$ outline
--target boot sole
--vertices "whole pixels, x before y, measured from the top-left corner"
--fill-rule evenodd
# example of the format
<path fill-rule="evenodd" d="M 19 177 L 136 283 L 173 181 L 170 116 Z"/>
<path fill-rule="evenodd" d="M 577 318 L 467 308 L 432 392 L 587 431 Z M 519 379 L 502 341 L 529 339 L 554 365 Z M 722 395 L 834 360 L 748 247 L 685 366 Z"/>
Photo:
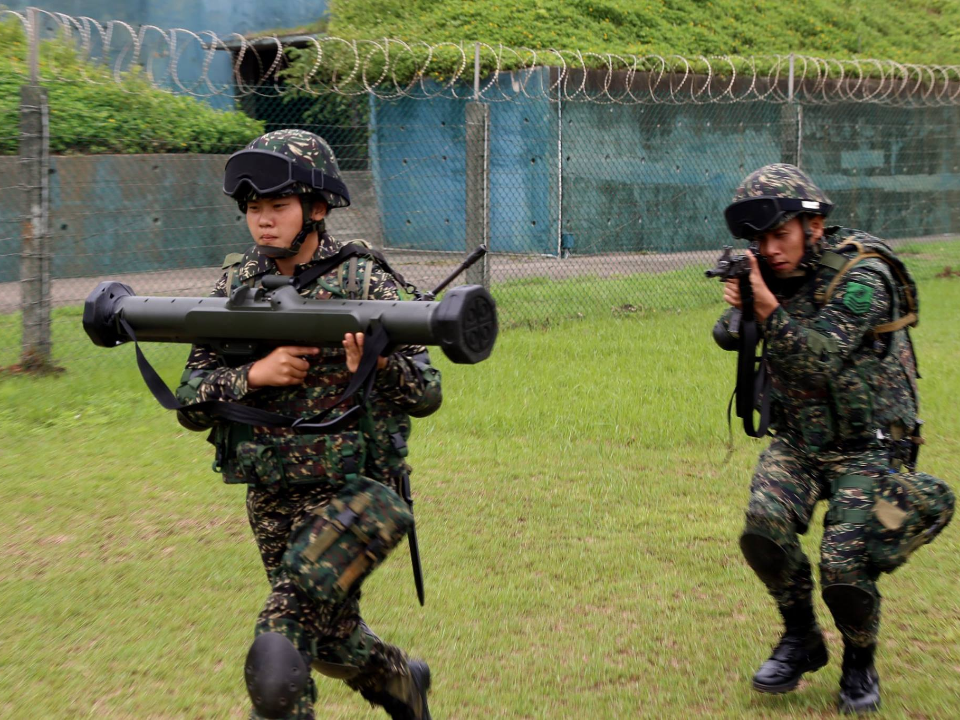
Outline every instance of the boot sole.
<path fill-rule="evenodd" d="M 804 674 L 810 672 L 814 672 L 825 666 L 829 659 L 825 657 L 809 663 L 792 681 L 776 685 L 771 685 L 760 683 L 754 679 L 752 683 L 753 688 L 759 692 L 770 694 L 783 694 L 794 690 L 798 685 Z"/>
<path fill-rule="evenodd" d="M 841 714 L 848 715 L 854 715 L 858 714 L 878 712 L 880 708 L 880 701 L 878 700 L 877 702 L 868 704 L 861 707 L 857 707 L 853 705 L 844 703 L 839 704 L 838 710 Z"/>

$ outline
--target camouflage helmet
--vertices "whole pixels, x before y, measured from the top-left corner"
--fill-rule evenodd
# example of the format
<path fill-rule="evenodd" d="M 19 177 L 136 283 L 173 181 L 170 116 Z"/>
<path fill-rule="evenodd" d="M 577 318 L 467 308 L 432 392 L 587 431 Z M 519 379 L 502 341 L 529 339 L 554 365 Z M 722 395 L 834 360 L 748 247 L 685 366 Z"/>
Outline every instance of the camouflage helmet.
<path fill-rule="evenodd" d="M 349 193 L 342 179 L 335 155 L 327 142 L 313 132 L 297 129 L 283 129 L 270 132 L 254 139 L 246 147 L 229 158 L 225 169 L 224 192 L 236 200 L 244 212 L 246 203 L 264 196 L 280 197 L 294 195 L 319 196 L 327 203 L 328 209 L 350 206 Z"/>
<path fill-rule="evenodd" d="M 258 252 L 273 259 L 294 257 L 311 232 L 324 232 L 324 221 L 311 219 L 314 198 L 322 198 L 329 209 L 350 206 L 349 193 L 340 176 L 340 172 L 333 151 L 321 137 L 305 130 L 283 129 L 260 136 L 229 158 L 225 166 L 223 191 L 238 202 L 241 212 L 246 212 L 248 203 L 265 197 L 299 196 L 303 213 L 303 226 L 288 248 L 256 244 Z"/>
<path fill-rule="evenodd" d="M 833 208 L 832 202 L 807 174 L 794 165 L 779 163 L 765 166 L 748 175 L 737 188 L 732 202 L 725 210 L 725 217 L 729 228 L 734 237 L 748 239 L 776 228 L 802 214 L 827 216 Z"/>

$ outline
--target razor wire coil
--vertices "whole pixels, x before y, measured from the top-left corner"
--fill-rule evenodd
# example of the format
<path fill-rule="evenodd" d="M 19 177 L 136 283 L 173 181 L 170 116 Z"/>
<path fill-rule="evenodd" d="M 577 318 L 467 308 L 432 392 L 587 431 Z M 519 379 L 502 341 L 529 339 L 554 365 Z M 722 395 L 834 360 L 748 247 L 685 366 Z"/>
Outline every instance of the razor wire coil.
<path fill-rule="evenodd" d="M 733 56 L 630 55 L 555 48 L 542 49 L 466 42 L 418 43 L 394 38 L 352 39 L 316 34 L 287 38 L 277 35 L 249 36 L 146 25 L 136 26 L 117 20 L 103 22 L 90 18 L 33 8 L 32 14 L 0 10 L 0 19 L 17 18 L 29 38 L 34 20 L 47 73 L 60 80 L 53 52 L 44 53 L 43 41 L 57 38 L 73 44 L 80 56 L 109 67 L 112 80 L 120 84 L 126 72 L 138 66 L 153 85 L 200 98 L 262 96 L 268 87 L 271 94 L 374 96 L 383 100 L 444 97 L 499 102 L 521 97 L 617 105 L 763 102 L 821 104 L 856 102 L 916 106 L 960 105 L 960 65 L 923 65 L 871 58 L 836 59 L 802 55 Z M 231 83 L 225 84 L 210 75 L 217 52 L 231 55 Z M 187 52 L 199 52 L 202 58 L 189 78 L 181 66 Z M 310 58 L 292 66 L 287 52 L 293 46 Z M 479 88 L 473 84 L 474 55 L 478 53 L 482 70 Z M 80 69 L 84 80 L 94 84 L 105 83 Z M 533 71 L 550 68 L 547 82 Z"/>

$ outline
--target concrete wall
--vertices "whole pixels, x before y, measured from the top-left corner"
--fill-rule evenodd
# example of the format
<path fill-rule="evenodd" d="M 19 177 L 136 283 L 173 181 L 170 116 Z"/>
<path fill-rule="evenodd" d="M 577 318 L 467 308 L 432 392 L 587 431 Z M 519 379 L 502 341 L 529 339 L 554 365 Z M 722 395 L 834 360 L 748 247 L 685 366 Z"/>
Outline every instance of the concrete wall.
<path fill-rule="evenodd" d="M 556 255 L 560 221 L 577 254 L 617 252 L 671 252 L 714 248 L 728 240 L 721 214 L 739 180 L 754 168 L 782 159 L 788 115 L 782 105 L 758 103 L 693 105 L 615 105 L 518 99 L 491 104 L 490 151 L 490 243 L 492 251 Z M 56 278 L 217 265 L 227 252 L 243 248 L 249 241 L 243 218 L 219 190 L 224 156 L 215 155 L 53 157 L 50 191 Z M 803 108 L 802 164 L 838 206 L 832 220 L 894 239 L 960 231 L 960 108 L 900 108 L 855 104 Z M 329 229 L 342 240 L 364 238 L 379 246 L 463 252 L 465 243 L 465 100 L 402 99 L 373 105 L 370 150 L 372 170 L 344 173 L 353 197 L 353 207 L 331 213 Z M 9 179 L 0 190 L 0 283 L 19 279 L 21 200 L 17 187 L 19 158 L 0 158 L 0 171 Z M 557 116 L 562 112 L 562 146 Z M 562 189 L 557 175 L 562 163 Z"/>
<path fill-rule="evenodd" d="M 50 203 L 54 278 L 81 277 L 219 265 L 226 253 L 242 250 L 251 243 L 244 219 L 233 202 L 221 194 L 224 155 L 176 155 L 83 156 L 51 158 Z M 343 176 L 353 196 L 353 206 L 332 212 L 329 224 L 330 231 L 345 240 L 362 238 L 382 244 L 371 173 L 350 171 Z M 23 216 L 21 193 L 7 190 L 0 194 L 0 282 L 19 280 L 20 220 Z M 0 170 L 8 179 L 17 177 L 19 158 L 1 157 Z"/>
<path fill-rule="evenodd" d="M 791 107 L 762 103 L 741 104 L 609 106 L 565 102 L 563 143 L 564 169 L 563 227 L 574 236 L 574 252 L 635 251 L 667 252 L 713 248 L 728 240 L 721 215 L 739 181 L 753 169 L 790 157 Z M 958 232 L 960 224 L 960 108 L 899 108 L 858 103 L 804 107 L 802 118 L 801 165 L 825 190 L 837 206 L 831 222 L 862 228 L 884 237 L 899 238 Z"/>
<path fill-rule="evenodd" d="M 960 231 L 960 107 L 904 108 L 850 104 L 807 108 L 804 112 L 803 166 L 820 182 L 837 206 L 834 221 L 848 225 L 860 225 L 876 234 L 893 238 L 940 234 Z"/>
<path fill-rule="evenodd" d="M 662 102 L 637 105 L 565 101 L 559 104 L 544 99 L 540 90 L 549 79 L 548 71 L 534 70 L 532 99 L 516 97 L 490 103 L 491 249 L 499 252 L 557 253 L 558 222 L 575 253 L 630 252 L 672 252 L 714 248 L 729 240 L 721 215 L 740 179 L 759 166 L 796 159 L 797 107 L 763 102 L 720 103 Z M 832 220 L 894 239 L 960 231 L 960 107 L 920 108 L 850 103 L 802 107 L 800 163 L 828 192 L 838 208 Z M 380 196 L 386 246 L 457 251 L 463 248 L 465 187 L 464 100 L 406 98 L 374 105 L 371 157 Z M 691 81 L 700 89 L 703 78 Z"/>
<path fill-rule="evenodd" d="M 644 251 L 663 252 L 716 248 L 722 237 L 722 212 L 738 182 L 749 170 L 780 159 L 777 106 L 685 105 L 606 106 L 566 101 L 563 106 L 563 229 L 573 236 L 574 252 Z"/>

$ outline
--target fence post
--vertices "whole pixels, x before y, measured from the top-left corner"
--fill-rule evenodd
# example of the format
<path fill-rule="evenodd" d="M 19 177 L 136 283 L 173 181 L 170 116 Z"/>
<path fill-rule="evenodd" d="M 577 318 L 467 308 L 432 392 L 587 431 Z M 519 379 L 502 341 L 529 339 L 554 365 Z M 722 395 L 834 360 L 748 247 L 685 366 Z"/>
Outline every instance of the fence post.
<path fill-rule="evenodd" d="M 21 364 L 24 369 L 42 371 L 51 368 L 51 296 L 49 231 L 49 135 L 47 90 L 40 86 L 38 67 L 39 38 L 37 12 L 29 7 L 28 14 L 30 57 L 30 84 L 21 87 L 19 152 L 25 214 L 22 221 L 21 275 L 22 339 Z"/>
<path fill-rule="evenodd" d="M 489 122 L 490 116 L 489 105 L 480 102 L 479 85 L 479 42 L 475 52 L 475 83 L 474 100 L 466 104 L 466 251 L 470 252 L 480 244 L 486 244 L 489 249 Z M 470 284 L 479 284 L 489 288 L 489 261 L 487 255 L 467 270 L 466 281 Z"/>
<path fill-rule="evenodd" d="M 795 57 L 792 53 L 789 58 L 789 69 L 787 95 L 787 102 L 781 106 L 781 162 L 792 164 L 799 167 L 801 163 L 802 135 L 802 107 L 796 98 L 795 85 Z"/>

